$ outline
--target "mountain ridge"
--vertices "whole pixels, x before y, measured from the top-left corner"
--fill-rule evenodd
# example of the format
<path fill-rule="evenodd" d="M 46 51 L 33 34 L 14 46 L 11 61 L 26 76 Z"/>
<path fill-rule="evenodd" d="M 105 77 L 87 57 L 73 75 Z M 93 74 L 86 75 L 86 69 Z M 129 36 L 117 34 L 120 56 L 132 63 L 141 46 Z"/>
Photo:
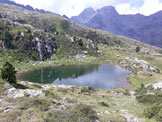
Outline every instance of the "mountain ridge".
<path fill-rule="evenodd" d="M 42 13 L 51 13 L 53 12 L 42 10 L 44 9 L 40 9 L 36 8 L 34 9 L 32 6 L 28 5 L 24 6 L 26 5 L 19 4 L 13 1 L 7 0 L 0 0 L 0 3 L 9 4 L 9 5 L 13 5 L 23 8 L 27 10 L 34 11 Z"/>
<path fill-rule="evenodd" d="M 89 16 L 87 20 L 85 20 L 88 17 L 84 17 L 84 22 L 83 20 L 82 22 L 82 17 L 84 13 L 84 10 L 80 15 L 71 17 L 71 19 L 70 20 L 88 27 L 99 29 L 106 31 L 111 32 L 114 34 L 121 35 L 149 44 L 160 47 L 162 47 L 162 37 L 160 33 L 161 32 L 162 32 L 161 26 L 162 28 L 162 11 L 160 11 L 149 16 L 146 16 L 141 14 L 137 14 L 131 15 L 133 14 L 123 15 L 118 13 L 114 7 L 110 6 L 107 6 L 100 9 L 97 9 L 94 14 L 87 15 L 85 16 Z"/>

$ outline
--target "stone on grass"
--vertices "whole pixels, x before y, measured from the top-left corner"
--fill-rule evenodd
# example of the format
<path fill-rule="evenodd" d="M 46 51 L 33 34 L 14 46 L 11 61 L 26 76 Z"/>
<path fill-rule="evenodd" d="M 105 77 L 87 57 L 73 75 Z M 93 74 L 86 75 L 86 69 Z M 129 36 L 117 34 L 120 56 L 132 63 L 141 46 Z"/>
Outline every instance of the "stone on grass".
<path fill-rule="evenodd" d="M 159 83 L 152 84 L 152 86 L 154 89 L 154 90 L 158 89 L 162 90 L 162 82 L 157 82 Z"/>
<path fill-rule="evenodd" d="M 22 89 L 24 90 L 20 89 L 18 89 L 12 88 L 8 90 L 7 89 L 6 94 L 8 97 L 17 98 L 28 96 L 29 97 L 34 97 L 44 95 L 44 93 L 42 91 L 38 90 L 24 89 L 26 90 Z"/>

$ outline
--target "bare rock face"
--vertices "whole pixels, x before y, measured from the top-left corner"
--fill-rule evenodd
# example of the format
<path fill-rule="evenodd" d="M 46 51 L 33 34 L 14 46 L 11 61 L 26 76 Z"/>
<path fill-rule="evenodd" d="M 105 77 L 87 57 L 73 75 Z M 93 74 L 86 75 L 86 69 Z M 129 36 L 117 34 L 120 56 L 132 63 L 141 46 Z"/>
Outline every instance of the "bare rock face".
<path fill-rule="evenodd" d="M 38 53 L 39 51 L 40 59 L 43 60 L 47 60 L 45 59 L 50 58 L 51 55 L 55 53 L 56 53 L 57 45 L 55 44 L 50 44 L 49 42 L 45 43 L 44 43 L 39 40 L 38 40 L 37 44 L 37 48 L 36 46 Z"/>
<path fill-rule="evenodd" d="M 40 60 L 45 60 L 49 58 L 50 58 L 50 56 L 56 53 L 57 47 L 57 45 L 54 41 L 56 40 L 52 37 L 48 36 L 46 36 L 45 41 L 43 41 L 37 37 L 36 38 L 32 40 L 32 43 L 30 40 L 25 44 L 24 45 L 24 50 L 29 50 L 36 51 L 38 52 L 40 56 Z"/>
<path fill-rule="evenodd" d="M 39 41 L 38 40 L 37 49 L 40 55 L 40 59 L 43 60 L 44 60 L 44 56 L 48 54 L 47 53 L 46 49 L 45 44 L 44 44 Z"/>

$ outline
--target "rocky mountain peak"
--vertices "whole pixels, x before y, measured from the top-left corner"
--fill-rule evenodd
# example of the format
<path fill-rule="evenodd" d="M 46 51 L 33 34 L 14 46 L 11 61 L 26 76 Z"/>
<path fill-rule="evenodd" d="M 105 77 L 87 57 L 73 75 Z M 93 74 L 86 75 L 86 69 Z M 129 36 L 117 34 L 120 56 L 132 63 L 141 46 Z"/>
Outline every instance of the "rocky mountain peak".
<path fill-rule="evenodd" d="M 110 15 L 119 15 L 115 8 L 116 7 L 110 6 L 106 6 L 100 9 L 98 9 L 98 12 L 103 14 Z"/>
<path fill-rule="evenodd" d="M 96 12 L 93 8 L 89 8 L 85 9 L 79 16 L 74 16 L 70 19 L 73 21 L 77 21 L 80 25 L 82 23 L 86 23 L 87 21 L 91 19 Z"/>
<path fill-rule="evenodd" d="M 95 10 L 91 7 L 86 9 L 80 14 L 80 16 L 84 16 L 94 14 L 95 12 Z"/>
<path fill-rule="evenodd" d="M 82 20 L 82 16 L 75 17 L 75 20 L 71 20 L 73 21 L 80 24 L 84 25 L 88 27 L 105 30 L 106 31 L 119 35 L 121 35 L 138 40 L 142 42 L 148 43 L 148 44 L 160 47 L 162 47 L 162 35 L 160 34 L 162 31 L 162 22 L 161 24 L 162 18 L 162 11 L 160 11 L 156 13 L 149 16 L 145 16 L 141 14 L 123 15 L 119 14 L 113 6 L 105 6 L 104 8 L 98 9 L 96 13 L 92 15 L 85 14 L 83 18 L 84 19 L 84 23 L 83 21 L 74 21 L 77 20 Z"/>

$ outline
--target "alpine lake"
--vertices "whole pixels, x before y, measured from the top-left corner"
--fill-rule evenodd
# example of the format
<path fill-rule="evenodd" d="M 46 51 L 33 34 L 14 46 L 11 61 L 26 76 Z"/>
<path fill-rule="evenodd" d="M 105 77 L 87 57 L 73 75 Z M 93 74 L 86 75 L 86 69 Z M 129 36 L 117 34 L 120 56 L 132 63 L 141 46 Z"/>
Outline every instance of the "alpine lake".
<path fill-rule="evenodd" d="M 116 66 L 106 64 L 102 64 L 98 65 L 94 64 L 95 65 L 78 65 L 58 66 L 52 66 L 36 69 L 34 69 L 34 70 L 22 73 L 19 77 L 19 79 L 26 81 L 43 84 L 60 84 L 78 86 L 92 86 L 93 88 L 102 89 L 111 89 L 122 88 L 126 88 L 129 86 L 128 75 L 132 74 L 132 72 L 123 68 Z"/>

